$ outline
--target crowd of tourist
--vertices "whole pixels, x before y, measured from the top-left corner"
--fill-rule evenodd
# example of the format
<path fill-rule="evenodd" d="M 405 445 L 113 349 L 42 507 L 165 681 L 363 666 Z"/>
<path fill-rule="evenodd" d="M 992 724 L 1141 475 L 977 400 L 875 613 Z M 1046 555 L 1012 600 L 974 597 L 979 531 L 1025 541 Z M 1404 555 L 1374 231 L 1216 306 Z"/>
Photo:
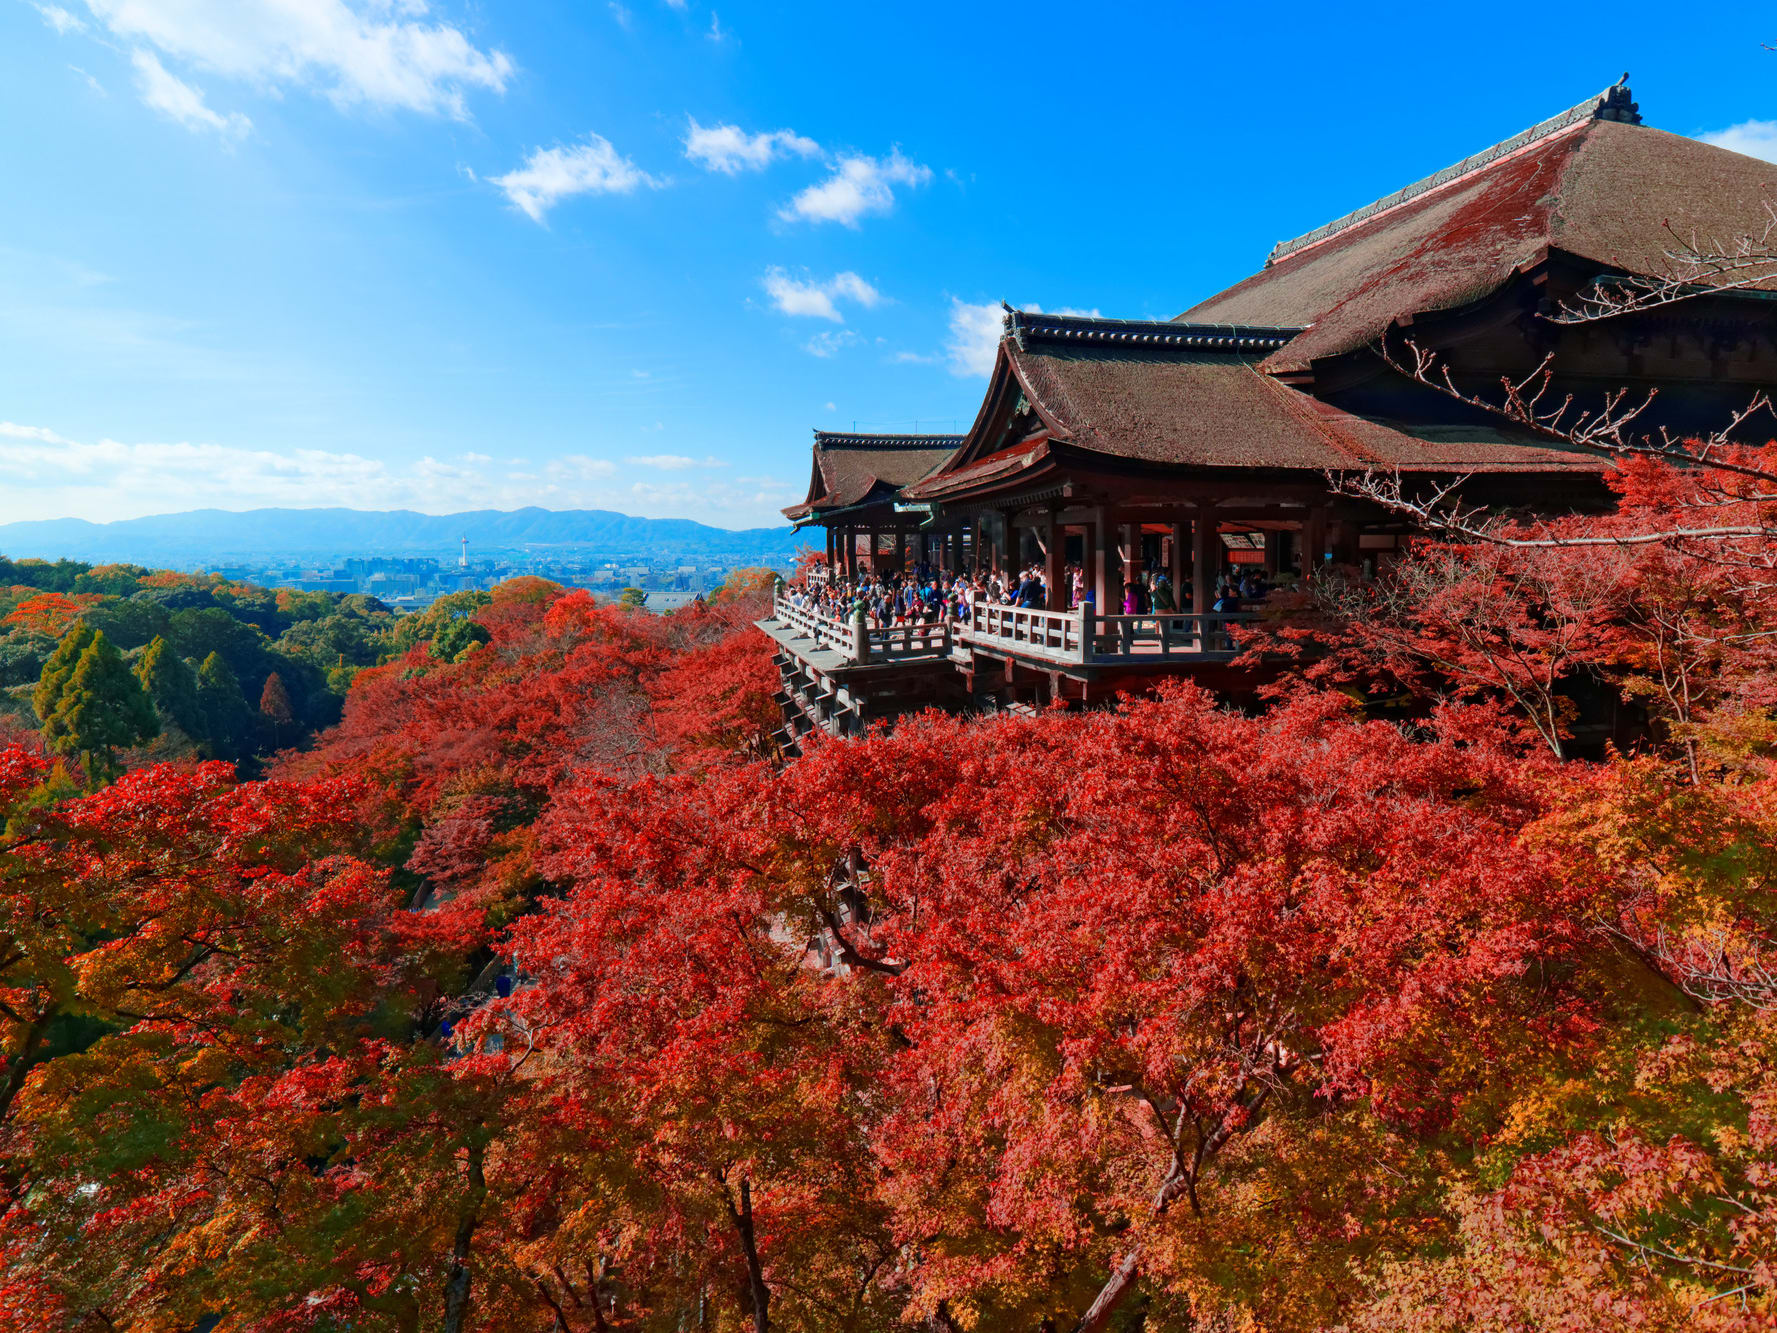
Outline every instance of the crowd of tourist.
<path fill-rule="evenodd" d="M 909 570 L 889 573 L 864 570 L 850 577 L 837 573 L 826 579 L 799 580 L 787 586 L 784 598 L 793 606 L 813 610 L 834 619 L 851 620 L 861 611 L 872 628 L 948 621 L 970 624 L 987 605 L 1046 609 L 1051 604 L 1043 566 L 1034 564 L 1017 571 L 988 569 L 956 574 L 921 562 Z M 1191 588 L 1175 589 L 1167 573 L 1153 568 L 1123 584 L 1120 603 L 1097 609 L 1095 592 L 1082 567 L 1070 563 L 1063 574 L 1069 610 L 1091 603 L 1101 614 L 1145 615 L 1194 612 Z M 1268 597 L 1274 585 L 1261 567 L 1224 569 L 1207 613 L 1232 614 L 1251 609 Z"/>

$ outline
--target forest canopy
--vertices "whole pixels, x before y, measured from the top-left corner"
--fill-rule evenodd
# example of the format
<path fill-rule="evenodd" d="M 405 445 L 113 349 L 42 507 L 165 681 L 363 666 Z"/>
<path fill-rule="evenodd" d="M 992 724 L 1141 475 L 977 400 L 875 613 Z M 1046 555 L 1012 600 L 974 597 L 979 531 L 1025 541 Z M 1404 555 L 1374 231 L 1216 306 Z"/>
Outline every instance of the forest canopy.
<path fill-rule="evenodd" d="M 1777 1072 L 1777 772 L 1771 540 L 1566 545 L 1550 539 L 1669 529 L 1698 501 L 1764 516 L 1757 481 L 1643 462 L 1621 469 L 1616 515 L 1462 541 L 1422 539 L 1376 582 L 1327 571 L 1248 641 L 1270 687 L 1239 707 L 1183 682 L 1101 707 L 992 718 L 927 714 L 783 759 L 764 573 L 669 616 L 522 579 L 396 620 L 371 602 L 290 597 L 139 571 L 9 565 L 8 644 L 42 639 L 40 665 L 15 683 L 16 740 L 0 749 L 0 1320 L 18 1330 L 592 1330 L 1765 1329 L 1777 1318 Z M 1580 746 L 1573 729 L 1601 697 L 1634 723 Z"/>

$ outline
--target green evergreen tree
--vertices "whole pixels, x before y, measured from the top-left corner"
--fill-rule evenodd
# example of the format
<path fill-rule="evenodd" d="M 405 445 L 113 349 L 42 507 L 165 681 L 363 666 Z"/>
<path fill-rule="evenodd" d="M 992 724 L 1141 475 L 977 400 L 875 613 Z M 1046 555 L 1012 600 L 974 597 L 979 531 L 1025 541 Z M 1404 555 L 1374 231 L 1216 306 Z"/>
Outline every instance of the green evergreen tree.
<path fill-rule="evenodd" d="M 189 665 L 164 638 L 156 635 L 136 664 L 136 676 L 151 700 L 164 723 L 171 723 L 195 739 L 203 738 L 203 716 L 199 702 L 196 676 Z"/>
<path fill-rule="evenodd" d="M 47 724 L 56 711 L 63 694 L 83 652 L 95 635 L 95 630 L 83 623 L 77 623 L 65 633 L 44 665 L 32 699 L 34 710 L 40 723 Z"/>
<path fill-rule="evenodd" d="M 253 727 L 251 712 L 236 677 L 219 652 L 211 652 L 200 665 L 197 675 L 197 689 L 206 753 L 213 758 L 241 759 L 245 757 L 250 747 Z"/>
<path fill-rule="evenodd" d="M 82 651 L 51 715 L 43 723 L 43 735 L 53 753 L 78 756 L 85 766 L 90 784 L 97 786 L 115 777 L 119 771 L 115 751 L 146 743 L 160 733 L 153 704 L 115 647 L 102 632 L 95 631 Z"/>
<path fill-rule="evenodd" d="M 478 647 L 491 641 L 491 634 L 483 625 L 467 617 L 460 617 L 446 623 L 433 639 L 430 651 L 432 657 L 448 661 L 457 661 Z"/>

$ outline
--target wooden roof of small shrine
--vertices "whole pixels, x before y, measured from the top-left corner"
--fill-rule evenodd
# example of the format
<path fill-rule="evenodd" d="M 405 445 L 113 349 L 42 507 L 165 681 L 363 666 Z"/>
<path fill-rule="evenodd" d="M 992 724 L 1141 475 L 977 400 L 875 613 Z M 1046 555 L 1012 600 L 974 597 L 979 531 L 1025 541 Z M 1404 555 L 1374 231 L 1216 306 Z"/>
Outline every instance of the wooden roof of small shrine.
<path fill-rule="evenodd" d="M 952 434 L 867 434 L 814 431 L 813 468 L 806 500 L 781 511 L 795 523 L 813 518 L 817 513 L 857 508 L 891 501 L 900 489 L 930 474 L 948 460 L 966 437 Z"/>

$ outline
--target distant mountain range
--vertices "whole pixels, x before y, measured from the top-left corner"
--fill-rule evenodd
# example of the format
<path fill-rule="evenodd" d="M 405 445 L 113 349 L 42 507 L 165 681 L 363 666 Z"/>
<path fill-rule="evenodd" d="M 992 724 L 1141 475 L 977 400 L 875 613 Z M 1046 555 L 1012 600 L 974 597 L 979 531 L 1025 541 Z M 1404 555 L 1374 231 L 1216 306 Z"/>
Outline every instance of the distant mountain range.
<path fill-rule="evenodd" d="M 238 563 L 293 558 L 388 555 L 435 556 L 447 564 L 459 554 L 461 539 L 468 538 L 470 558 L 519 554 L 722 557 L 731 562 L 789 557 L 808 537 L 794 538 L 789 527 L 728 530 L 680 519 L 646 519 L 598 509 L 555 511 L 531 507 L 512 511 L 487 510 L 437 516 L 408 511 L 364 511 L 348 509 L 261 509 L 239 512 L 209 509 L 101 523 L 69 518 L 0 524 L 0 553 L 13 557 L 67 558 L 99 562 L 124 561 L 153 566 Z"/>

